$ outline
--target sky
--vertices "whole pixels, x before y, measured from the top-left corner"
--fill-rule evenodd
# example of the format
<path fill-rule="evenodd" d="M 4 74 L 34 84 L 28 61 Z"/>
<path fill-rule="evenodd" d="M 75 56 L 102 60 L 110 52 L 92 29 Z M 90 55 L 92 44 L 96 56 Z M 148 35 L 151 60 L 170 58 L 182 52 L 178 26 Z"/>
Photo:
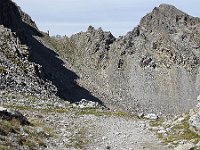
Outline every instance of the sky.
<path fill-rule="evenodd" d="M 153 8 L 158 6 L 163 3 L 170 4 L 175 6 L 179 9 L 191 15 L 196 17 L 200 17 L 200 13 L 199 8 L 200 4 L 200 0 L 12 0 L 15 2 L 22 8 L 22 10 L 29 14 L 36 23 L 40 30 L 47 32 L 48 29 L 51 35 L 65 35 L 69 36 L 73 34 L 77 33 L 81 31 L 86 31 L 90 24 L 96 28 L 102 27 L 103 30 L 107 31 L 111 31 L 113 35 L 117 36 L 124 35 L 129 31 L 130 31 L 139 24 L 141 18 L 153 10 Z"/>

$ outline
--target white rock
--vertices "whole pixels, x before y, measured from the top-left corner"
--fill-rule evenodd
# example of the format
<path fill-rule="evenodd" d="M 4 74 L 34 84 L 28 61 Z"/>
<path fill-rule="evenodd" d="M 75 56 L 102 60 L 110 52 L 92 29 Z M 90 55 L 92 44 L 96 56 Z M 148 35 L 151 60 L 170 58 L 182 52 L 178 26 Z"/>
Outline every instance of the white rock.
<path fill-rule="evenodd" d="M 152 120 L 155 120 L 159 118 L 158 115 L 157 115 L 153 113 L 150 113 L 146 115 L 145 114 L 144 118 Z"/>
<path fill-rule="evenodd" d="M 194 146 L 198 146 L 199 148 L 200 144 L 200 141 Z"/>
<path fill-rule="evenodd" d="M 98 107 L 99 103 L 98 105 L 98 102 L 89 101 L 85 99 L 82 99 L 81 101 L 77 103 L 80 109 L 81 108 L 94 108 Z"/>
<path fill-rule="evenodd" d="M 166 133 L 166 130 L 161 130 L 157 131 L 157 133 L 161 134 Z"/>
<path fill-rule="evenodd" d="M 190 117 L 189 120 L 190 129 L 200 135 L 200 112 Z"/>
<path fill-rule="evenodd" d="M 200 101 L 200 94 L 197 98 L 197 101 Z"/>
<path fill-rule="evenodd" d="M 194 148 L 194 144 L 190 143 L 185 143 L 187 144 L 179 145 L 173 150 L 190 150 L 193 146 Z"/>
<path fill-rule="evenodd" d="M 0 107 L 0 111 L 6 111 L 7 109 L 1 106 Z"/>

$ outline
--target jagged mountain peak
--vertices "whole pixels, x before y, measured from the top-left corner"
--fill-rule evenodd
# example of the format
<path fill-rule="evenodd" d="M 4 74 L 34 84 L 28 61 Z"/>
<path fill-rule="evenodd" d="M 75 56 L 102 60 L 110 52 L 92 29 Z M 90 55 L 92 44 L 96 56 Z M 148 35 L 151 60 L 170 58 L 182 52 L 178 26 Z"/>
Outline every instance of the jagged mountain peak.
<path fill-rule="evenodd" d="M 188 28 L 193 27 L 200 23 L 200 19 L 197 17 L 193 17 L 182 11 L 176 8 L 175 6 L 167 4 L 162 4 L 158 6 L 160 7 L 155 7 L 152 12 L 149 13 L 142 18 L 139 25 L 138 25 L 137 29 L 132 30 L 135 31 L 137 31 L 139 33 L 148 32 L 152 33 L 156 32 L 163 33 L 172 34 L 177 32 L 177 30 L 184 28 Z"/>
<path fill-rule="evenodd" d="M 177 11 L 181 11 L 178 9 L 173 5 L 168 4 L 164 3 L 162 4 L 160 4 L 159 7 L 155 7 L 161 10 L 168 11 L 172 9 Z"/>

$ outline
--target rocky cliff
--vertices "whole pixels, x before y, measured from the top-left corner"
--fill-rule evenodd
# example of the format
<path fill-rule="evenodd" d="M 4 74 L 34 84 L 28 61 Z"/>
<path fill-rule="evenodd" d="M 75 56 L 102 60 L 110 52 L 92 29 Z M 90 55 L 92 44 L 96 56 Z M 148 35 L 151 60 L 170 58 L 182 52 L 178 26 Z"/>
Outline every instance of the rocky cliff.
<path fill-rule="evenodd" d="M 196 103 L 195 99 L 199 94 L 199 90 L 200 86 L 199 82 L 200 46 L 200 19 L 187 14 L 170 5 L 163 4 L 158 7 L 155 7 L 152 12 L 142 18 L 139 25 L 126 35 L 118 38 L 116 38 L 109 32 L 105 32 L 100 29 L 95 29 L 90 26 L 86 32 L 82 32 L 74 35 L 69 39 L 69 43 L 73 43 L 73 54 L 70 55 L 68 50 L 60 55 L 65 55 L 67 54 L 73 64 L 78 71 L 81 77 L 79 84 L 83 85 L 95 93 L 97 97 L 101 98 L 107 105 L 112 106 L 121 107 L 132 111 L 163 112 L 183 112 L 194 106 Z"/>

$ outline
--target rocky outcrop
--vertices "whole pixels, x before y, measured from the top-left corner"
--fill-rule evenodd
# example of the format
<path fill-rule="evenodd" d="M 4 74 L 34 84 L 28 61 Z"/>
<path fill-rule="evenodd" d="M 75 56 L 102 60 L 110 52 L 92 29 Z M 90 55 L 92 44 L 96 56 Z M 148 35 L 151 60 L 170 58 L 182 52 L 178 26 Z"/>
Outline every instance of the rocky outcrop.
<path fill-rule="evenodd" d="M 190 110 L 189 115 L 190 116 L 188 121 L 190 128 L 190 130 L 194 132 L 199 135 L 200 135 L 200 103 L 198 103 L 194 108 Z"/>
<path fill-rule="evenodd" d="M 0 107 L 0 118 L 3 120 L 11 121 L 11 120 L 15 119 L 22 125 L 30 125 L 30 122 L 28 120 L 21 112 L 17 111 L 10 110 L 2 107 Z"/>
<path fill-rule="evenodd" d="M 139 25 L 126 35 L 118 38 L 114 38 L 111 33 L 89 27 L 87 31 L 73 35 L 70 39 L 70 43 L 73 43 L 73 54 L 69 59 L 79 73 L 81 78 L 78 83 L 82 85 L 94 93 L 98 97 L 104 101 L 107 105 L 111 106 L 122 107 L 131 111 L 146 112 L 167 113 L 182 112 L 187 111 L 195 105 L 197 101 L 194 101 L 199 94 L 199 66 L 200 62 L 199 59 L 200 41 L 199 37 L 200 31 L 200 19 L 187 14 L 170 5 L 163 4 L 158 7 L 155 7 L 153 11 L 142 18 Z M 61 55 L 65 55 L 63 52 Z"/>
<path fill-rule="evenodd" d="M 40 65 L 33 63 L 29 62 L 28 59 L 29 53 L 29 49 L 30 48 L 25 45 L 21 44 L 20 40 L 19 39 L 16 35 L 15 33 L 11 32 L 11 30 L 1 25 L 0 28 L 0 54 L 1 58 L 0 65 L 1 70 L 0 75 L 0 81 L 1 97 L 5 97 L 6 98 L 8 94 L 15 93 L 25 95 L 35 95 L 39 97 L 50 97 L 54 94 L 55 94 L 57 90 L 50 82 L 46 82 L 39 78 L 40 66 Z"/>

